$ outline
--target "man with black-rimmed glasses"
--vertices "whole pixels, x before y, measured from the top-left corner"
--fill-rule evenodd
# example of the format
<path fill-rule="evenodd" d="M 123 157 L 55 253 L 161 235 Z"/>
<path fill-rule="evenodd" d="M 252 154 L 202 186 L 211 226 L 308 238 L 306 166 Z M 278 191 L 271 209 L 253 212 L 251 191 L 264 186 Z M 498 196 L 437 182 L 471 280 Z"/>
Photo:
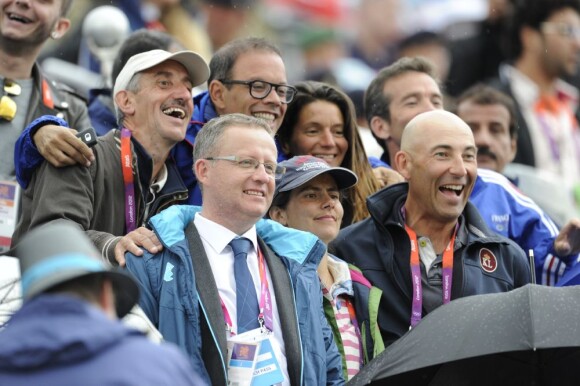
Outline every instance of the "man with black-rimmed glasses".
<path fill-rule="evenodd" d="M 274 44 L 263 38 L 248 37 L 235 40 L 225 45 L 215 53 L 210 62 L 210 77 L 208 81 L 208 91 L 200 94 L 194 98 L 195 111 L 185 141 L 177 146 L 175 152 L 179 153 L 177 162 L 186 170 L 192 171 L 191 145 L 204 124 L 213 118 L 226 114 L 241 113 L 266 120 L 274 133 L 279 129 L 287 109 L 287 105 L 291 103 L 296 93 L 296 89 L 287 83 L 285 66 L 279 50 Z M 202 202 L 201 193 L 197 185 L 195 177 L 192 173 L 183 177 L 190 190 L 189 203 L 198 205 Z M 282 153 L 278 147 L 279 158 Z"/>

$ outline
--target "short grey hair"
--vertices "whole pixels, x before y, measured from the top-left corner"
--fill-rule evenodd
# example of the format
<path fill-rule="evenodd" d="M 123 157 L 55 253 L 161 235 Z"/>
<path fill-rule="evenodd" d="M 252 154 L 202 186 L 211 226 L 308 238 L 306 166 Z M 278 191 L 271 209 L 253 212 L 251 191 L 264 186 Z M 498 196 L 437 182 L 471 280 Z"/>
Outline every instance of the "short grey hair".
<path fill-rule="evenodd" d="M 134 74 L 124 90 L 129 91 L 135 93 L 139 92 L 141 86 L 140 82 L 142 74 L 141 72 Z M 125 118 L 124 114 L 118 107 L 115 100 L 115 96 L 113 96 L 114 105 L 116 114 L 118 127 L 120 128 L 124 126 L 123 123 Z"/>
<path fill-rule="evenodd" d="M 247 128 L 264 129 L 269 135 L 273 136 L 274 132 L 268 123 L 263 119 L 238 113 L 233 114 L 226 114 L 211 120 L 205 124 L 203 128 L 198 134 L 196 138 L 193 153 L 194 162 L 200 159 L 216 156 L 219 149 L 220 143 L 226 129 L 233 126 Z"/>

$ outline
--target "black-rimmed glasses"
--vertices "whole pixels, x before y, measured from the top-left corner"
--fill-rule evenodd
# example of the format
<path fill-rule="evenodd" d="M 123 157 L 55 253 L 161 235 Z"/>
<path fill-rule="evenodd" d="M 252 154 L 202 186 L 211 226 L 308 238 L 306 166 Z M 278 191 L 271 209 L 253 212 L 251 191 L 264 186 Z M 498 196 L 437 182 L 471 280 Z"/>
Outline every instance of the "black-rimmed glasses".
<path fill-rule="evenodd" d="M 0 99 L 0 118 L 8 121 L 12 121 L 16 114 L 17 110 L 17 106 L 15 102 L 11 97 L 21 95 L 21 87 L 14 81 L 9 79 L 5 79 L 3 87 L 4 95 Z"/>
<path fill-rule="evenodd" d="M 249 81 L 235 80 L 220 80 L 220 82 L 227 85 L 230 84 L 239 84 L 248 86 L 250 94 L 254 99 L 263 99 L 268 96 L 273 88 L 275 89 L 277 95 L 281 101 L 283 103 L 287 104 L 292 102 L 297 91 L 293 86 L 282 84 L 276 84 L 260 80 Z"/>
<path fill-rule="evenodd" d="M 204 159 L 211 161 L 223 160 L 231 162 L 243 169 L 257 169 L 259 165 L 263 165 L 266 172 L 269 176 L 274 177 L 280 176 L 284 174 L 286 170 L 284 166 L 280 166 L 273 162 L 259 162 L 258 160 L 251 158 L 242 158 L 231 155 L 233 156 L 212 157 L 208 157 Z"/>

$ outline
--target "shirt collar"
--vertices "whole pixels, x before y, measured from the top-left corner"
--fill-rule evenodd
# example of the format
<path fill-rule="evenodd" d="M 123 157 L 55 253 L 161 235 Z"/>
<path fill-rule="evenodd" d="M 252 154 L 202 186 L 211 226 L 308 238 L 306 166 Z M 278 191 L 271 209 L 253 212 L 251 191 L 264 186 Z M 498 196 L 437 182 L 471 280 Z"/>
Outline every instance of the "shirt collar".
<path fill-rule="evenodd" d="M 158 175 L 156 179 L 150 188 L 151 192 L 155 194 L 162 190 L 167 181 L 168 176 L 167 169 L 166 165 L 164 163 L 163 166 Z"/>
<path fill-rule="evenodd" d="M 539 99 L 539 89 L 535 83 L 527 76 L 514 67 L 506 64 L 501 67 L 500 72 L 501 76 L 508 79 L 515 98 L 524 105 L 532 105 Z M 573 86 L 561 79 L 557 79 L 554 83 L 554 90 L 558 99 L 567 103 L 574 112 L 578 106 L 579 98 L 579 91 Z"/>
<path fill-rule="evenodd" d="M 328 267 L 334 279 L 334 283 L 332 284 L 331 288 L 327 289 L 330 297 L 334 299 L 338 296 L 344 294 L 354 296 L 352 281 L 348 264 L 332 255 L 328 253 L 328 262 L 327 260 Z"/>
<path fill-rule="evenodd" d="M 232 240 L 237 237 L 244 237 L 249 239 L 252 243 L 253 249 L 257 254 L 257 235 L 255 226 L 252 227 L 242 235 L 238 235 L 227 228 L 217 223 L 202 216 L 201 213 L 196 213 L 194 220 L 196 227 L 201 238 L 206 241 L 217 254 L 221 254 Z"/>

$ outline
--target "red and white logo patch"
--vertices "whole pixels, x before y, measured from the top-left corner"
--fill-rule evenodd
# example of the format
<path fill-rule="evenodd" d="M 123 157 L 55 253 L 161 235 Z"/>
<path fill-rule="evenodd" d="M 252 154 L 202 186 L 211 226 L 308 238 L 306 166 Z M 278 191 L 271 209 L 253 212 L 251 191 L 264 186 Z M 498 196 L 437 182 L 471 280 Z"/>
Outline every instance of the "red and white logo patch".
<path fill-rule="evenodd" d="M 495 256 L 489 249 L 483 248 L 480 251 L 479 256 L 480 260 L 480 264 L 483 270 L 489 273 L 491 273 L 495 271 L 497 267 L 497 260 Z"/>

